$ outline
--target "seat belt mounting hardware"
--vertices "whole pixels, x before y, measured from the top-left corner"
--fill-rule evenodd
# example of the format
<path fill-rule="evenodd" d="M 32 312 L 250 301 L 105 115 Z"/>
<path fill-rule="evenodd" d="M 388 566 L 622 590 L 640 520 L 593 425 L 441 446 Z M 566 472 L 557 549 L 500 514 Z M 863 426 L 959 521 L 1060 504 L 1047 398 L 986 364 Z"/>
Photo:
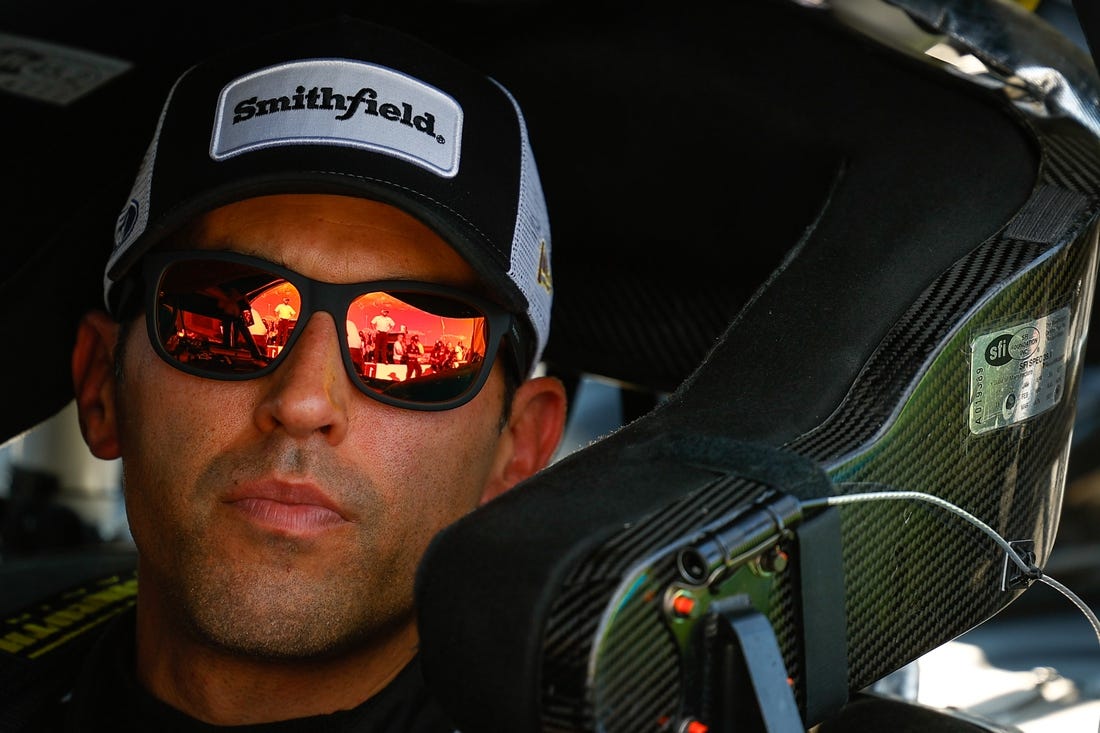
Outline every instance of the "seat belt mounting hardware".
<path fill-rule="evenodd" d="M 723 581 L 724 577 L 747 565 L 757 574 L 765 577 L 785 570 L 789 556 L 780 544 L 794 536 L 789 527 L 801 520 L 801 507 L 797 500 L 787 495 L 774 492 L 759 499 L 740 513 L 720 524 L 704 530 L 678 551 L 676 559 L 678 573 L 684 583 L 690 586 L 712 586 Z"/>
<path fill-rule="evenodd" d="M 787 570 L 794 533 L 789 529 L 801 520 L 800 503 L 792 497 L 776 492 L 761 498 L 733 516 L 703 530 L 675 552 L 675 565 L 678 578 L 672 578 L 664 588 L 662 608 L 664 616 L 684 652 L 688 647 L 690 638 L 698 622 L 712 612 L 712 607 L 726 598 L 737 597 L 746 599 L 758 609 L 767 608 L 778 577 Z"/>
<path fill-rule="evenodd" d="M 805 728 L 796 703 L 774 630 L 766 617 L 754 607 L 745 595 L 716 600 L 692 634 L 685 672 L 690 681 L 683 722 L 692 726 L 681 725 L 677 730 L 696 730 L 707 733 L 801 733 Z"/>

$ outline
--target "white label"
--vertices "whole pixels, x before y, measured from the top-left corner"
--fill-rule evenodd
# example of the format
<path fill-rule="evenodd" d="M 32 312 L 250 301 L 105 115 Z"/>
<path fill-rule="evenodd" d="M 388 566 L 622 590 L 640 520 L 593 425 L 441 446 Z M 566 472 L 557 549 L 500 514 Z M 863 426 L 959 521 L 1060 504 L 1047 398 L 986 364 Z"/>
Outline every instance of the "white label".
<path fill-rule="evenodd" d="M 0 33 L 0 89 L 21 96 L 62 106 L 69 104 L 132 67 L 129 62 L 81 50 L 7 34 Z"/>
<path fill-rule="evenodd" d="M 449 178 L 458 172 L 463 114 L 454 98 L 417 79 L 385 67 L 360 62 L 335 59 L 316 59 L 273 66 L 237 79 L 225 87 L 219 97 L 210 151 L 217 161 L 252 150 L 292 144 L 327 144 L 361 148 L 392 155 L 416 164 Z"/>
<path fill-rule="evenodd" d="M 1044 317 L 979 336 L 972 342 L 971 355 L 970 430 L 975 434 L 1014 424 L 1046 411 L 1058 404 L 1064 395 L 1069 341 L 1070 313 L 1067 307 Z"/>

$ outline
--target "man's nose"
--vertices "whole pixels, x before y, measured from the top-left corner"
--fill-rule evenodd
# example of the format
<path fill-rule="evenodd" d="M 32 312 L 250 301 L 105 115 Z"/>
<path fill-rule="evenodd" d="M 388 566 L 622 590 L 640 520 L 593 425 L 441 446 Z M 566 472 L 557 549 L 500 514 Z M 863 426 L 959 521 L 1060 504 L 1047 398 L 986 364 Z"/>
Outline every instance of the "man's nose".
<path fill-rule="evenodd" d="M 336 327 L 332 317 L 326 313 L 314 313 L 307 322 L 297 324 L 300 332 L 280 365 L 263 380 L 266 388 L 257 406 L 256 422 L 265 431 L 281 428 L 293 437 L 304 438 L 320 432 L 332 445 L 342 441 L 347 432 L 349 403 L 355 390 L 346 373 Z"/>

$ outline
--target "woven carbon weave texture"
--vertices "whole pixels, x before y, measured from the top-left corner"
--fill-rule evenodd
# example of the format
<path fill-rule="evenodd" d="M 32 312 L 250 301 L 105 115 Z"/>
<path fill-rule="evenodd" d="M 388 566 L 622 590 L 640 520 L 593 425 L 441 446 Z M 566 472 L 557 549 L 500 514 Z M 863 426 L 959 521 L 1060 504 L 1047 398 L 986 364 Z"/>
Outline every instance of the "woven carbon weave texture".
<path fill-rule="evenodd" d="M 742 508 L 766 487 L 659 449 L 673 440 L 721 451 L 722 442 L 750 441 L 782 449 L 820 465 L 840 495 L 874 490 L 930 492 L 973 513 L 1009 539 L 1033 539 L 1041 566 L 1056 532 L 1096 265 L 1095 218 L 1100 200 L 1096 136 L 1070 121 L 1027 117 L 1000 94 L 818 25 L 800 26 L 792 3 L 758 33 L 763 50 L 793 43 L 820 61 L 812 68 L 783 68 L 775 115 L 790 123 L 804 102 L 809 135 L 824 127 L 823 155 L 812 162 L 834 166 L 832 188 L 823 192 L 819 168 L 808 187 L 820 206 L 779 267 L 707 348 L 703 362 L 658 408 L 561 462 L 438 535 L 418 578 L 426 675 L 464 730 L 655 732 L 683 712 L 685 669 L 660 605 L 661 591 L 678 577 L 670 555 L 715 518 Z M 845 625 L 830 632 L 847 639 L 848 686 L 853 692 L 987 619 L 1020 594 L 999 590 L 1003 553 L 992 540 L 944 509 L 903 500 L 840 508 Z M 1062 394 L 1052 409 L 986 434 L 969 432 L 971 344 L 980 335 L 1043 318 L 1067 308 L 1072 321 Z M 807 698 L 802 597 L 791 572 L 780 576 L 763 605 L 804 713 Z M 631 307 L 660 293 L 660 280 L 627 278 L 590 301 L 562 299 L 576 320 L 556 320 L 558 346 L 615 326 L 577 304 L 625 306 L 626 333 L 635 333 Z M 739 211 L 727 238 L 682 244 L 685 254 L 702 251 L 701 267 L 737 264 L 737 247 L 768 240 L 769 220 Z M 744 148 L 760 143 L 754 164 L 781 166 L 787 158 L 768 159 L 772 137 L 751 134 L 762 120 L 746 113 Z M 610 618 L 611 596 L 641 563 L 652 571 Z M 672 336 L 626 355 L 657 350 L 657 371 L 676 366 L 661 351 L 680 343 Z M 803 486 L 770 486 L 802 499 L 821 498 Z M 698 321 L 679 335 L 695 351 Z M 473 677 L 467 661 L 473 648 L 483 660 Z M 618 339 L 598 340 L 606 353 L 616 353 Z M 620 297 L 633 283 L 643 292 L 640 298 Z M 590 368 L 597 357 L 580 355 L 575 365 Z M 806 193 L 792 176 L 790 197 Z M 794 558 L 818 549 L 793 546 Z M 747 12 L 783 5 L 763 1 Z"/>
<path fill-rule="evenodd" d="M 1084 326 L 1089 314 L 1096 261 L 1096 231 L 1083 228 L 1096 215 L 1100 163 L 1095 146 L 1078 130 L 1052 123 L 1043 133 L 1046 156 L 1032 216 L 1069 203 L 1057 241 L 1030 241 L 1004 236 L 993 237 L 942 275 L 911 307 L 865 367 L 847 400 L 820 429 L 785 446 L 826 465 L 839 495 L 873 491 L 921 491 L 965 508 L 1007 539 L 1033 539 L 1039 566 L 1046 560 L 1056 533 L 1073 420 Z M 568 576 L 552 609 L 544 642 L 543 719 L 545 730 L 626 732 L 651 729 L 656 720 L 675 718 L 682 703 L 682 661 L 659 609 L 660 589 L 678 579 L 673 556 L 659 551 L 691 537 L 716 515 L 728 513 L 759 494 L 762 487 L 742 480 L 694 492 L 609 539 Z M 856 691 L 994 615 L 1023 591 L 1000 590 L 1004 554 L 988 536 L 942 508 L 911 501 L 879 502 L 842 507 L 850 690 Z M 970 399 L 971 339 L 978 334 L 1017 321 L 1038 318 L 1067 305 L 1074 314 L 1074 353 L 1066 372 L 1065 397 L 1054 408 L 1021 423 L 980 435 L 971 435 L 965 411 Z M 778 584 L 767 606 L 799 703 L 804 704 L 799 608 L 789 579 Z M 656 552 L 655 571 L 637 591 L 638 601 L 616 611 L 615 634 L 597 635 L 602 609 L 630 566 Z M 706 372 L 670 407 L 659 410 L 666 430 L 685 429 L 702 408 L 690 398 L 709 396 Z M 621 663 L 600 666 L 601 678 L 591 680 L 592 655 L 617 657 Z M 731 355 L 719 346 L 707 366 L 719 365 Z"/>

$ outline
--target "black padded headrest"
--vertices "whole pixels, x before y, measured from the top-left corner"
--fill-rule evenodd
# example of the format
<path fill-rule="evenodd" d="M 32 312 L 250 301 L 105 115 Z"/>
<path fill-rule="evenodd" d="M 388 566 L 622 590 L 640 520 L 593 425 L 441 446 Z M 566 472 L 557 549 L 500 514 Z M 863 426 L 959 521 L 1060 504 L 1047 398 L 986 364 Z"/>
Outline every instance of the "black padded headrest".
<path fill-rule="evenodd" d="M 996 516 L 1005 534 L 1035 537 L 1040 561 L 1049 550 L 1071 428 L 1080 351 L 1068 358 L 1064 399 L 1041 419 L 979 439 L 967 426 L 970 338 L 1011 318 L 1042 319 L 1065 303 L 1084 315 L 1091 297 L 1090 250 L 1084 233 L 1097 209 L 1097 158 L 1091 133 L 1072 122 L 1027 123 L 1005 97 L 853 33 L 829 14 L 792 3 L 763 1 L 614 28 L 632 39 L 621 65 L 638 70 L 638 88 L 604 88 L 602 110 L 645 109 L 648 119 L 661 114 L 663 135 L 644 135 L 627 114 L 600 116 L 600 131 L 573 161 L 555 157 L 541 167 L 553 207 L 588 215 L 557 222 L 555 320 L 547 360 L 674 392 L 658 409 L 558 463 L 439 534 L 420 568 L 418 590 L 425 674 L 464 731 L 588 730 L 596 718 L 610 731 L 635 731 L 673 713 L 684 672 L 660 623 L 662 586 L 635 564 L 661 570 L 661 550 L 682 543 L 727 512 L 734 516 L 770 489 L 805 499 L 822 496 L 811 466 L 828 472 L 836 493 L 853 493 L 852 480 L 891 490 L 928 490 Z M 847 627 L 828 630 L 847 644 L 845 663 L 854 690 L 977 624 L 1013 598 L 993 586 L 1001 557 L 934 511 L 911 513 L 896 507 L 843 511 L 840 524 L 844 591 L 818 603 L 847 606 Z M 609 703 L 592 689 L 613 590 L 637 576 L 639 625 L 651 625 L 630 651 L 645 669 L 620 661 Z M 806 660 L 796 617 L 804 610 L 798 588 L 780 587 L 770 609 L 808 724 L 828 711 L 808 705 L 807 666 L 821 670 L 820 660 Z M 589 160 L 635 161 L 645 155 L 676 157 L 632 176 L 632 205 L 615 210 L 580 173 Z M 528 108 L 532 134 L 580 123 L 560 101 L 582 86 L 582 71 L 556 59 L 561 92 Z M 1051 291 L 1025 298 L 1003 289 L 1047 258 L 1053 262 Z M 809 465 L 785 479 L 763 478 L 759 460 L 770 453 Z M 659 254 L 646 258 L 621 225 L 645 220 Z M 571 257 L 568 242 L 583 235 L 592 243 L 581 257 Z M 528 48 L 532 66 L 554 43 Z M 921 552 L 936 552 L 938 566 L 929 568 Z M 992 298 L 1000 312 L 974 311 Z M 1029 450 L 1020 453 L 1021 434 L 1032 435 Z M 1005 491 L 1019 510 L 1005 510 Z"/>
<path fill-rule="evenodd" d="M 839 288 L 868 277 L 860 304 L 831 297 L 832 322 L 843 334 L 775 330 L 758 338 L 819 339 L 828 352 L 857 364 L 879 327 L 864 327 L 862 317 L 894 318 L 907 282 L 927 282 L 957 256 L 1007 220 L 1027 195 L 1036 162 L 1027 137 L 1005 122 L 1003 112 L 952 80 L 921 75 L 911 60 L 889 55 L 861 38 L 821 32 L 806 14 L 765 1 L 628 16 L 575 40 L 573 28 L 549 29 L 505 52 L 522 56 L 504 82 L 517 86 L 535 140 L 569 152 L 539 160 L 554 223 L 556 299 L 548 362 L 671 392 L 699 365 L 718 336 L 811 225 L 822 229 L 820 237 L 843 237 L 848 245 L 813 263 L 804 277 L 824 280 Z"/>

